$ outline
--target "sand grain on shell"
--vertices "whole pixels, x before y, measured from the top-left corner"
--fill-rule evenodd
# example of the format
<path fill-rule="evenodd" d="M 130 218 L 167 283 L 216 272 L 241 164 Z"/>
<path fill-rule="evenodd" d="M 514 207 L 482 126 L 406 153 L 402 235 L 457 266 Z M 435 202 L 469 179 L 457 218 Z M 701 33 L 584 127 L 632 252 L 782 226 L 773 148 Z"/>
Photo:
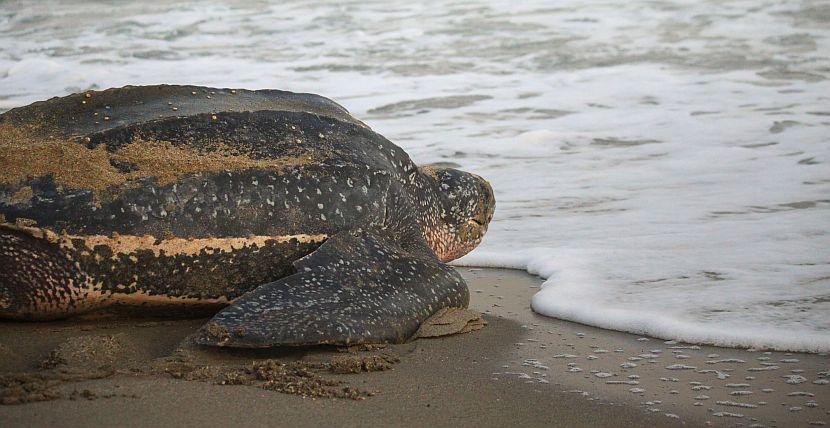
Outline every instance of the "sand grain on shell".
<path fill-rule="evenodd" d="M 143 177 L 155 177 L 158 185 L 172 184 L 183 175 L 212 172 L 235 171 L 247 169 L 268 169 L 277 170 L 307 164 L 313 161 L 313 154 L 307 154 L 269 159 L 254 159 L 220 143 L 214 144 L 211 150 L 197 150 L 190 146 L 176 146 L 169 142 L 136 140 L 110 153 L 103 144 L 90 149 L 79 141 L 45 140 L 31 140 L 18 130 L 9 131 L 10 125 L 2 125 L 0 129 L 0 162 L 4 167 L 0 172 L 0 184 L 15 186 L 27 180 L 51 175 L 57 185 L 73 189 L 87 189 L 99 192 L 113 186 L 121 185 Z M 129 172 L 121 171 L 113 165 L 129 165 Z M 19 199 L 26 195 L 15 195 Z"/>

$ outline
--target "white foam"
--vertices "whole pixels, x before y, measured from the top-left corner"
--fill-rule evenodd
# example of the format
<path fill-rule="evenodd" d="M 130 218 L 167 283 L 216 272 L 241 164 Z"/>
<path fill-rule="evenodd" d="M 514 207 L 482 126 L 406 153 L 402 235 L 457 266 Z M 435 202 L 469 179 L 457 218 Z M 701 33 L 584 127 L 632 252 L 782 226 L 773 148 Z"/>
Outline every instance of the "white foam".
<path fill-rule="evenodd" d="M 76 2 L 70 4 L 6 3 L 0 13 L 0 110 L 83 89 L 150 83 L 190 83 L 226 87 L 277 88 L 329 95 L 410 153 L 416 162 L 452 161 L 491 180 L 498 200 L 497 214 L 480 249 L 457 263 L 523 269 L 547 279 L 531 305 L 538 313 L 601 327 L 695 343 L 830 352 L 830 173 L 829 114 L 830 29 L 806 5 L 745 0 L 722 3 L 681 2 L 666 10 L 650 1 L 593 3 L 565 0 L 552 9 L 543 1 L 499 1 L 453 7 L 452 13 L 436 13 L 446 5 L 366 1 L 345 6 L 327 2 L 304 2 L 266 6 L 203 1 L 198 8 L 181 3 L 125 3 L 116 8 Z"/>

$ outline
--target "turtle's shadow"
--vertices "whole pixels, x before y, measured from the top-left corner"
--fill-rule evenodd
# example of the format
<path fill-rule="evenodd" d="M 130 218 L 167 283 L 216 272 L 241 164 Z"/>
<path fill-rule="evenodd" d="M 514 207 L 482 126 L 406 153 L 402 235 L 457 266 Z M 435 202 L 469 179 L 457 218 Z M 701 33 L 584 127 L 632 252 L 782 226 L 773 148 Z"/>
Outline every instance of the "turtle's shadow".
<path fill-rule="evenodd" d="M 195 344 L 192 340 L 193 335 L 184 339 L 178 349 L 187 351 L 194 360 L 204 363 L 233 363 L 250 362 L 256 360 L 273 359 L 285 362 L 321 358 L 342 352 L 344 348 L 328 345 L 298 346 L 290 346 L 259 348 L 241 348 L 219 347 Z"/>

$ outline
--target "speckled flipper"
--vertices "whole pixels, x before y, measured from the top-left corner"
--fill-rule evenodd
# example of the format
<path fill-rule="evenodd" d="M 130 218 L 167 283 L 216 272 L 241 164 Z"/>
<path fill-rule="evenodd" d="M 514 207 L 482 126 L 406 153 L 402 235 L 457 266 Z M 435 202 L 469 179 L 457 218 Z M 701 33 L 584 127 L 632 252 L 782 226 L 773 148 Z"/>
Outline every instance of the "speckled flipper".
<path fill-rule="evenodd" d="M 402 342 L 413 336 L 422 322 L 441 309 L 448 307 L 466 307 L 470 298 L 466 284 L 457 272 L 437 259 L 420 238 L 408 239 L 378 231 L 352 231 L 340 233 L 329 239 L 312 254 L 293 263 L 298 273 L 268 284 L 263 285 L 243 296 L 215 316 L 200 332 L 196 342 L 207 345 L 245 347 L 293 346 L 315 344 L 329 344 L 346 345 L 363 343 Z"/>

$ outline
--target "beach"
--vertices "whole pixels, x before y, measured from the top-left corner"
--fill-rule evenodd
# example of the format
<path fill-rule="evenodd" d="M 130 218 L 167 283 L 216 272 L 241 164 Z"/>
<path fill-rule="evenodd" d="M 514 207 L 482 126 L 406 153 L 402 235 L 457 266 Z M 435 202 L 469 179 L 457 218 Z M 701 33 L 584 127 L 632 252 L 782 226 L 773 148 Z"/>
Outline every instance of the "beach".
<path fill-rule="evenodd" d="M 0 425 L 5 427 L 102 425 L 149 426 L 172 424 L 187 426 L 269 425 L 274 426 L 364 426 L 368 423 L 384 426 L 465 425 L 492 426 L 705 426 L 800 426 L 819 425 L 830 421 L 826 401 L 830 396 L 830 359 L 825 355 L 744 350 L 690 345 L 595 328 L 535 315 L 528 309 L 528 299 L 543 282 L 538 278 L 513 270 L 458 268 L 471 288 L 471 309 L 482 312 L 488 326 L 473 332 L 369 349 L 302 348 L 265 351 L 215 351 L 182 344 L 206 319 L 113 318 L 35 323 L 3 322 L 0 331 L 0 369 L 5 383 L 21 372 L 52 379 L 54 400 L 0 406 Z M 312 395 L 324 390 L 311 388 L 306 396 L 265 389 L 257 385 L 229 385 L 229 374 L 262 360 L 314 367 L 318 387 L 330 381 L 343 383 L 330 388 L 338 392 L 347 386 L 352 393 L 346 399 Z M 334 373 L 329 364 L 346 360 L 365 362 Z M 51 374 L 63 371 L 63 381 Z M 72 372 L 79 380 L 66 380 Z M 382 362 L 373 366 L 365 361 Z"/>
<path fill-rule="evenodd" d="M 543 1 L 306 1 L 178 0 L 152 2 L 2 2 L 0 9 L 0 112 L 56 97 L 135 85 L 201 85 L 209 88 L 188 92 L 205 103 L 221 92 L 272 89 L 325 96 L 405 152 L 416 166 L 438 165 L 474 173 L 491 183 L 497 207 L 479 247 L 452 263 L 470 285 L 471 307 L 488 325 L 466 333 L 380 347 L 275 349 L 255 351 L 213 350 L 192 345 L 192 336 L 210 317 L 178 319 L 143 313 L 42 323 L 0 322 L 0 426 L 176 425 L 189 426 L 267 425 L 408 426 L 708 426 L 781 427 L 830 425 L 830 227 L 830 6 L 826 1 L 740 0 L 713 2 L 631 0 L 627 2 Z M 62 148 L 54 161 L 23 148 L 17 165 L 84 171 Z M 117 128 L 130 109 L 106 104 L 85 119 Z M 33 196 L 32 186 L 0 192 L 12 206 Z M 98 165 L 133 174 L 134 163 L 102 158 Z M 236 157 L 201 158 L 190 160 L 219 170 Z M 162 114 L 188 116 L 188 108 L 166 101 Z M 92 180 L 97 188 L 129 178 L 116 175 L 117 180 Z M 290 200 L 265 200 L 271 206 L 291 208 Z M 224 106 L 211 114 L 211 120 L 224 121 Z M 159 158 L 147 156 L 141 166 L 153 168 Z M 197 197 L 218 199 L 221 194 L 206 190 Z M 353 208 L 344 199 L 325 208 Z"/>
<path fill-rule="evenodd" d="M 70 2 L 6 2 L 0 13 L 0 111 L 71 93 L 128 85 L 189 84 L 221 88 L 274 89 L 320 94 L 344 106 L 352 115 L 403 149 L 417 165 L 440 163 L 480 175 L 492 184 L 498 208 L 481 245 L 458 263 L 475 266 L 524 269 L 546 278 L 551 286 L 531 298 L 536 313 L 603 328 L 736 347 L 760 347 L 809 352 L 830 352 L 830 263 L 828 145 L 830 77 L 830 7 L 822 1 L 630 2 L 534 1 L 411 2 L 366 0 L 358 2 L 288 1 L 276 3 L 226 0 L 148 3 Z"/>

